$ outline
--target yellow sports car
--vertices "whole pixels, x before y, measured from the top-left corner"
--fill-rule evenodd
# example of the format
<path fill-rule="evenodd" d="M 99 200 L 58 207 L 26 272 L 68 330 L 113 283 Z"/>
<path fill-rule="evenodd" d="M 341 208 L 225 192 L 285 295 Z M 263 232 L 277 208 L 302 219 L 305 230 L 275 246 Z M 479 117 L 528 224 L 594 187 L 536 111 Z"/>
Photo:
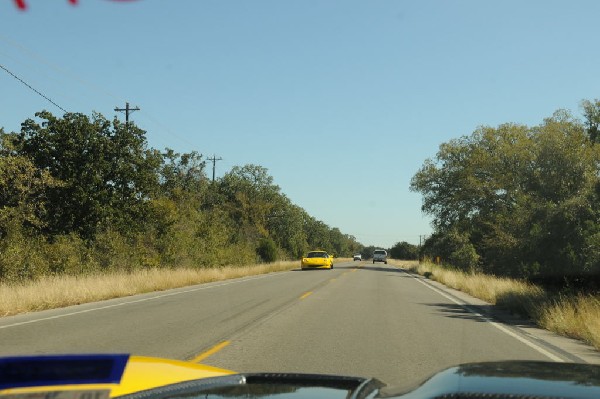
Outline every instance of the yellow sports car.
<path fill-rule="evenodd" d="M 301 261 L 301 267 L 303 270 L 308 269 L 333 269 L 333 256 L 324 251 L 310 251 Z"/>

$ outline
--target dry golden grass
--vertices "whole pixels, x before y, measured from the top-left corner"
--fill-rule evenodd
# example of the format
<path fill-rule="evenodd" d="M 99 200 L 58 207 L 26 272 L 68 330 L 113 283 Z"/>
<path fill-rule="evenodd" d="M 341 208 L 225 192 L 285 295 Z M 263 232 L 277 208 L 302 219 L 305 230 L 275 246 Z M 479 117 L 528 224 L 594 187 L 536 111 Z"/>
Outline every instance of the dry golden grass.
<path fill-rule="evenodd" d="M 471 274 L 455 270 L 443 268 L 433 264 L 427 263 L 420 263 L 409 269 L 432 279 L 450 287 L 464 292 L 493 304 L 497 304 L 503 301 L 510 295 L 522 296 L 527 295 L 537 298 L 543 297 L 543 290 L 535 285 L 525 282 L 513 279 L 497 277 L 478 273 Z"/>
<path fill-rule="evenodd" d="M 388 263 L 392 265 L 398 266 L 403 268 L 412 270 L 414 267 L 418 266 L 418 261 L 414 260 L 400 260 L 388 258 Z"/>
<path fill-rule="evenodd" d="M 539 319 L 539 324 L 548 329 L 567 336 L 583 340 L 600 350 L 600 298 L 589 295 L 579 295 L 568 297 L 563 296 L 550 303 L 540 312 Z"/>
<path fill-rule="evenodd" d="M 493 304 L 501 305 L 516 313 L 529 317 L 541 327 L 573 338 L 580 339 L 600 350 L 600 298 L 591 295 L 561 296 L 553 299 L 545 290 L 540 287 L 523 281 L 486 275 L 478 273 L 471 274 L 441 267 L 424 261 L 423 263 L 410 265 L 408 269 L 432 279 L 450 287 L 464 292 Z"/>
<path fill-rule="evenodd" d="M 102 300 L 204 283 L 293 269 L 299 266 L 298 260 L 246 266 L 230 266 L 206 269 L 152 269 L 128 273 L 118 273 L 77 277 L 70 276 L 46 277 L 30 283 L 15 285 L 0 284 L 0 316 L 5 316 L 28 312 L 61 307 Z"/>

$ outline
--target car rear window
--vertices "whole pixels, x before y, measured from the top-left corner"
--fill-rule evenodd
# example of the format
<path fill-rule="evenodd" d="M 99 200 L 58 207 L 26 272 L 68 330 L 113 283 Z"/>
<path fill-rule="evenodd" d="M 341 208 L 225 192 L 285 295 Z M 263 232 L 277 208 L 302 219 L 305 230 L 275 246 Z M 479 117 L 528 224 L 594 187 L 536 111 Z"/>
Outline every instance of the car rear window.
<path fill-rule="evenodd" d="M 386 253 L 386 251 L 381 250 L 378 250 L 374 251 L 374 254 L 378 254 L 385 255 Z"/>
<path fill-rule="evenodd" d="M 309 252 L 307 256 L 309 258 L 319 257 L 323 257 L 323 258 L 327 257 L 327 253 L 323 252 Z"/>

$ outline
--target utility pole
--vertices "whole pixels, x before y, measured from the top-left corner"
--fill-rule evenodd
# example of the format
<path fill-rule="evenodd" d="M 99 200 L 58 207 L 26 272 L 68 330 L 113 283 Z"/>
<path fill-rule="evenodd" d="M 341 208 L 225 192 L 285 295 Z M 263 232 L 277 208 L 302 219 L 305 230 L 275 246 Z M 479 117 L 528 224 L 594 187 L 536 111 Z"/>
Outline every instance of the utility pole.
<path fill-rule="evenodd" d="M 114 110 L 118 112 L 122 112 L 125 111 L 126 119 L 126 125 L 128 125 L 129 121 L 129 114 L 133 112 L 133 111 L 137 111 L 141 109 L 140 108 L 136 106 L 135 108 L 130 108 L 129 104 L 127 101 L 126 104 L 125 108 L 120 108 L 116 107 Z"/>
<path fill-rule="evenodd" d="M 215 156 L 214 153 L 212 158 L 208 158 L 209 161 L 212 161 L 213 165 L 212 170 L 212 179 L 213 183 L 215 181 L 215 177 L 216 161 L 219 161 L 223 159 L 221 157 L 217 158 L 216 159 L 216 154 Z"/>
<path fill-rule="evenodd" d="M 125 126 L 125 130 L 128 134 L 129 130 L 129 114 L 135 111 L 140 110 L 139 107 L 131 108 L 130 107 L 128 102 L 126 102 L 126 105 L 124 109 L 122 108 L 115 107 L 115 112 L 120 112 L 125 111 L 126 121 Z M 121 199 L 123 200 L 125 197 L 126 186 L 125 184 L 121 184 Z M 117 148 L 117 156 L 119 160 L 121 157 L 121 145 L 119 144 Z"/>

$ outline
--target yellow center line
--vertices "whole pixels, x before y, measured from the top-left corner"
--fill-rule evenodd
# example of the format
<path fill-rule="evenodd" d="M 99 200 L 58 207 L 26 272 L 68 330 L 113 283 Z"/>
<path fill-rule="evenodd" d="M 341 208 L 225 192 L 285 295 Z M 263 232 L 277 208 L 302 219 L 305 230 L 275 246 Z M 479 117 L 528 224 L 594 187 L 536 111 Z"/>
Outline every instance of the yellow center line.
<path fill-rule="evenodd" d="M 336 278 L 333 278 L 329 281 L 332 282 L 336 280 Z"/>
<path fill-rule="evenodd" d="M 304 293 L 300 298 L 300 299 L 304 299 L 313 293 L 309 291 L 309 292 Z"/>
<path fill-rule="evenodd" d="M 230 341 L 224 341 L 214 346 L 210 349 L 200 354 L 193 358 L 190 362 L 197 363 L 198 363 L 212 355 L 216 353 L 225 347 L 230 344 Z"/>
<path fill-rule="evenodd" d="M 354 272 L 355 272 L 359 269 L 357 268 L 356 268 L 351 271 Z"/>

